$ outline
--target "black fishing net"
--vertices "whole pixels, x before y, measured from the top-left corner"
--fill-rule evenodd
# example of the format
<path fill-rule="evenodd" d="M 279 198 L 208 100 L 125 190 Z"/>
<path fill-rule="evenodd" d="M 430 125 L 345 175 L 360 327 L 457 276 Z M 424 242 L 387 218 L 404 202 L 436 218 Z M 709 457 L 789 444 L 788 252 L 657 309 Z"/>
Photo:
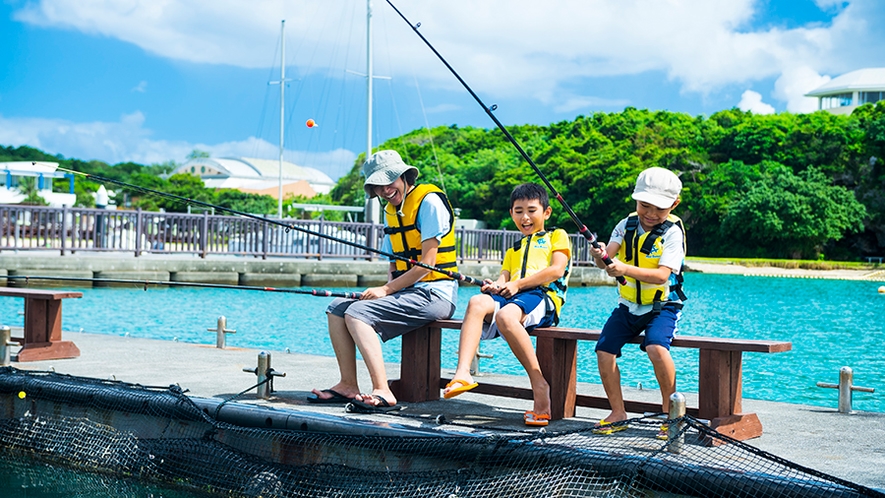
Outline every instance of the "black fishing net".
<path fill-rule="evenodd" d="M 357 426 L 361 423 L 318 414 L 319 420 L 286 416 L 280 410 L 240 404 L 242 426 L 215 420 L 221 408 L 212 409 L 206 401 L 191 399 L 177 387 L 160 388 L 0 367 L 0 457 L 8 462 L 0 473 L 9 482 L 38 487 L 47 480 L 33 476 L 44 465 L 77 472 L 76 478 L 95 488 L 127 494 L 128 483 L 139 482 L 198 495 L 265 497 L 404 497 L 408 496 L 461 497 L 639 497 L 655 496 L 732 497 L 885 496 L 877 491 L 800 466 L 721 435 L 689 417 L 671 422 L 669 441 L 656 440 L 661 420 L 631 420 L 629 430 L 602 437 L 588 431 L 563 433 L 463 433 L 412 427 L 405 436 L 337 433 L 316 428 Z M 231 402 L 222 410 L 236 409 Z"/>

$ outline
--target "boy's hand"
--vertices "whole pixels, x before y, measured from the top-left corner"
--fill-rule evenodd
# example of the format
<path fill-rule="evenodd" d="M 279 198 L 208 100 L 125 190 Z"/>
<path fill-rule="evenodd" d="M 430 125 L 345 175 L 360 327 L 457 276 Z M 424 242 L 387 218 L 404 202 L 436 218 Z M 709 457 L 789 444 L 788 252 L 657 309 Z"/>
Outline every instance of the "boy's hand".
<path fill-rule="evenodd" d="M 611 262 L 611 264 L 607 265 L 604 269 L 609 276 L 614 277 L 623 277 L 626 273 L 628 265 L 627 265 L 616 259 Z"/>
<path fill-rule="evenodd" d="M 497 291 L 497 294 L 505 298 L 509 298 L 513 296 L 518 293 L 520 289 L 518 281 L 509 281 L 500 286 Z"/>
<path fill-rule="evenodd" d="M 490 294 L 496 294 L 498 290 L 497 284 L 493 281 L 489 279 L 483 280 L 480 291 L 483 293 Z"/>

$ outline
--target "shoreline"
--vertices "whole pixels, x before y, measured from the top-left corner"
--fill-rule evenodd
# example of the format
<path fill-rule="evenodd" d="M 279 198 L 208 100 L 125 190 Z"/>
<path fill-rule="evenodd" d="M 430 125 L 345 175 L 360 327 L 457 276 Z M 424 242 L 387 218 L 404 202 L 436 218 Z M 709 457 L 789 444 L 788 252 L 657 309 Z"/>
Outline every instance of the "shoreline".
<path fill-rule="evenodd" d="M 820 270 L 775 267 L 771 266 L 746 266 L 735 264 L 710 263 L 697 261 L 693 261 L 689 258 L 685 264 L 685 272 L 691 272 L 717 274 L 729 274 L 747 276 L 768 277 L 803 278 L 850 280 L 878 282 L 885 282 L 885 269 L 868 269 L 850 270 L 846 269 Z"/>

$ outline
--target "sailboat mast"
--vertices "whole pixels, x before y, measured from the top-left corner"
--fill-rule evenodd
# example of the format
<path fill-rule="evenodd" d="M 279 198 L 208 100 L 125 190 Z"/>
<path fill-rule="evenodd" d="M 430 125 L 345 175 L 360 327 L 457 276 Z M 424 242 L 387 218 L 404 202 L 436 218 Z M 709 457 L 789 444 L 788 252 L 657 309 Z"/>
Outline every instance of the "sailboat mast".
<path fill-rule="evenodd" d="M 372 4 L 371 0 L 367 0 L 367 66 L 366 70 L 367 86 L 367 138 L 366 159 L 368 160 L 372 153 L 373 85 L 373 57 L 372 34 Z M 380 206 L 379 201 L 367 197 L 365 207 L 365 221 L 372 223 L 380 223 Z"/>
<path fill-rule="evenodd" d="M 284 112 L 285 64 L 285 20 L 281 20 L 281 66 L 280 89 L 280 129 L 279 152 L 279 169 L 278 210 L 278 218 L 282 220 L 282 211 L 283 189 L 282 177 L 283 165 L 284 137 Z"/>
<path fill-rule="evenodd" d="M 372 7 L 371 0 L 367 0 L 367 67 L 366 71 L 367 75 L 367 141 L 366 158 L 368 159 L 372 153 L 372 127 L 373 105 L 373 61 L 372 38 Z"/>

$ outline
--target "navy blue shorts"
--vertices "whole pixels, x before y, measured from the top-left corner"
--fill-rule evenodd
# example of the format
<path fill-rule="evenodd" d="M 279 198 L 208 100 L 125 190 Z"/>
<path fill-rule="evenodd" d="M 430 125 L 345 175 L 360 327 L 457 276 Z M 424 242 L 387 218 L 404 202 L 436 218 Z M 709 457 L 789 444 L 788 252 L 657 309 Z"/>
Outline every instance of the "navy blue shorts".
<path fill-rule="evenodd" d="M 483 328 L 482 340 L 492 339 L 501 336 L 495 320 L 498 311 L 506 305 L 513 304 L 519 307 L 525 316 L 522 324 L 529 333 L 535 328 L 553 326 L 555 319 L 555 307 L 546 294 L 540 287 L 522 291 L 509 298 L 507 298 L 494 294 L 489 295 L 497 305 L 491 323 Z"/>
<path fill-rule="evenodd" d="M 641 329 L 637 330 L 637 323 L 644 317 L 630 314 L 627 307 L 620 304 L 612 313 L 603 328 L 600 338 L 595 347 L 595 351 L 603 351 L 620 357 L 623 346 L 644 331 Z M 670 350 L 670 345 L 675 334 L 680 311 L 672 307 L 664 307 L 659 315 L 653 318 L 644 329 L 645 334 L 639 349 L 645 352 L 647 345 L 658 345 Z"/>

